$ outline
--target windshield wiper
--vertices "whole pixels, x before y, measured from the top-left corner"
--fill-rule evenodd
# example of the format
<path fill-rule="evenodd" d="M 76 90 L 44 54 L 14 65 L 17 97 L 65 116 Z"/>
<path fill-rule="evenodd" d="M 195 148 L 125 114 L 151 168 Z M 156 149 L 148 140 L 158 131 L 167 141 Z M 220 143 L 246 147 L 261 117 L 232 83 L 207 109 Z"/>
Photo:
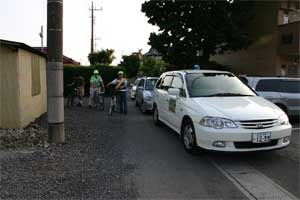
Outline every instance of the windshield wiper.
<path fill-rule="evenodd" d="M 250 95 L 238 93 L 215 93 L 217 94 L 208 95 L 204 97 L 210 97 L 221 96 L 219 97 L 228 96 L 252 96 L 254 95 Z"/>

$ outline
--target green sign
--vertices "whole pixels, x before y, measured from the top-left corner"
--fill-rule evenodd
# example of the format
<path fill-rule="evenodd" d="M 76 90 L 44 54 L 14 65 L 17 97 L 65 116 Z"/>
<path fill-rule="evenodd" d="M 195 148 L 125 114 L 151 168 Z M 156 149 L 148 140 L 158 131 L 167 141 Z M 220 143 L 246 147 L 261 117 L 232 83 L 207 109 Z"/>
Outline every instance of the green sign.
<path fill-rule="evenodd" d="M 170 111 L 175 113 L 176 111 L 176 99 L 172 98 L 170 98 L 169 103 L 169 111 Z"/>

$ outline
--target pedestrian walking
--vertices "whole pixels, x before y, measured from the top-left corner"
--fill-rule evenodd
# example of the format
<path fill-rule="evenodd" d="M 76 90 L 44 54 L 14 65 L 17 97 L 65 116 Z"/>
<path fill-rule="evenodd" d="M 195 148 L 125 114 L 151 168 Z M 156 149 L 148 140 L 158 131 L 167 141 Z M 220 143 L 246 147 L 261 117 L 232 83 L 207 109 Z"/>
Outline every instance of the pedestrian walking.
<path fill-rule="evenodd" d="M 128 110 L 127 105 L 127 86 L 128 82 L 123 71 L 119 71 L 118 74 L 118 78 L 114 79 L 113 81 L 108 84 L 108 86 L 111 85 L 115 85 L 118 105 L 119 105 L 120 113 L 127 114 Z"/>

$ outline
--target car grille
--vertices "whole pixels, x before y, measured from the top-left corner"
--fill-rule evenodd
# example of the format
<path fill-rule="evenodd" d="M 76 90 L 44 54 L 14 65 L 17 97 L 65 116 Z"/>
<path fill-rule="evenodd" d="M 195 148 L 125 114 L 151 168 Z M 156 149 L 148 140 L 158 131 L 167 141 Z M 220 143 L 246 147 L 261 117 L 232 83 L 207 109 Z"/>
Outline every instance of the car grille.
<path fill-rule="evenodd" d="M 247 148 L 256 148 L 267 147 L 276 146 L 278 143 L 278 139 L 274 139 L 276 140 L 271 140 L 270 142 L 266 143 L 261 143 L 245 142 L 234 142 L 235 149 L 236 148 L 240 148 L 238 149 Z"/>
<path fill-rule="evenodd" d="M 239 126 L 246 129 L 263 129 L 270 128 L 276 126 L 277 120 L 275 119 L 267 119 L 265 120 L 254 120 L 242 121 L 238 121 Z"/>

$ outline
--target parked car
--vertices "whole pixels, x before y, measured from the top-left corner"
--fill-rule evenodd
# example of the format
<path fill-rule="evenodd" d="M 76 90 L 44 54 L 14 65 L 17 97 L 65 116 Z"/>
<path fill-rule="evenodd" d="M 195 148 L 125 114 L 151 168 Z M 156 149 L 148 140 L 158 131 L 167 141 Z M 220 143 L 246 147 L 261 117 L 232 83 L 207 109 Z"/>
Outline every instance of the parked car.
<path fill-rule="evenodd" d="M 153 109 L 153 90 L 157 80 L 158 80 L 158 77 L 143 77 L 139 82 L 136 92 L 136 106 L 139 106 L 142 113 L 144 113 L 147 111 L 152 111 Z"/>
<path fill-rule="evenodd" d="M 136 96 L 136 89 L 138 84 L 140 80 L 140 78 L 138 78 L 138 80 L 137 78 L 133 84 L 131 84 L 130 92 L 130 96 L 131 100 L 135 100 Z"/>
<path fill-rule="evenodd" d="M 278 77 L 249 77 L 245 76 L 241 78 L 261 96 L 269 100 L 278 106 L 290 116 L 300 116 L 300 78 Z"/>
<path fill-rule="evenodd" d="M 282 148 L 289 145 L 292 127 L 287 116 L 281 109 L 271 102 L 259 96 L 230 72 L 205 70 L 188 70 L 184 71 L 174 71 L 164 73 L 157 82 L 154 91 L 153 107 L 154 105 L 153 119 L 154 123 L 158 125 L 161 121 L 177 132 L 181 137 L 184 148 L 189 152 L 194 152 L 199 147 L 210 150 L 242 152 L 251 151 L 268 150 Z"/>

